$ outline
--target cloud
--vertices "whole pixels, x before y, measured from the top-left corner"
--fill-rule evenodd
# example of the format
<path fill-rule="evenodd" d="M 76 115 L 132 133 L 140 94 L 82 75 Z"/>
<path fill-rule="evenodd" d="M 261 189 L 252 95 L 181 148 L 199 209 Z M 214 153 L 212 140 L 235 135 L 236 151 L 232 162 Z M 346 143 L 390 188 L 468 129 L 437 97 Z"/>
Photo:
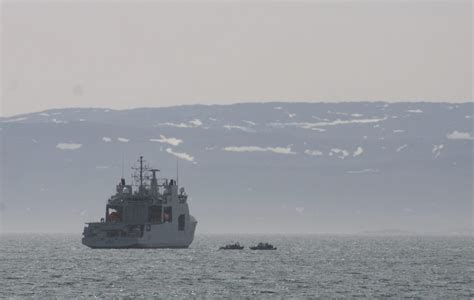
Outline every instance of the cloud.
<path fill-rule="evenodd" d="M 109 137 L 102 137 L 102 140 L 105 142 L 110 142 L 113 140 Z"/>
<path fill-rule="evenodd" d="M 469 132 L 460 132 L 455 130 L 451 133 L 449 133 L 445 136 L 449 139 L 458 140 L 472 140 L 474 139 Z"/>
<path fill-rule="evenodd" d="M 222 148 L 224 151 L 237 152 L 271 152 L 279 154 L 296 154 L 296 152 L 292 152 L 291 147 L 264 147 L 266 148 L 255 146 L 231 146 Z"/>
<path fill-rule="evenodd" d="M 192 162 L 194 161 L 194 157 L 186 153 L 182 153 L 174 152 L 172 148 L 168 148 L 167 147 L 166 152 L 175 156 L 181 159 L 183 159 Z"/>
<path fill-rule="evenodd" d="M 419 109 L 413 109 L 411 110 L 407 110 L 407 112 L 412 113 L 423 113 L 423 111 Z"/>
<path fill-rule="evenodd" d="M 155 142 L 166 143 L 175 146 L 177 146 L 183 142 L 183 140 L 175 138 L 167 138 L 163 135 L 160 135 L 160 139 L 151 139 L 148 141 Z"/>
<path fill-rule="evenodd" d="M 116 139 L 121 142 L 128 142 L 131 140 L 126 138 L 120 137 Z"/>

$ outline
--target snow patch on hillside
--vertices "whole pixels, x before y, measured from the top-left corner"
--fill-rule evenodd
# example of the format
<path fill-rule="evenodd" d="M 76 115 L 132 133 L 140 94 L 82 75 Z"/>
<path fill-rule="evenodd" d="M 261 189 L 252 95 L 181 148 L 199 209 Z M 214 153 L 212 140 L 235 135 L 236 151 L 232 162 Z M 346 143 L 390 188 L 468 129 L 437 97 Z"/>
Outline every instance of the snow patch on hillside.
<path fill-rule="evenodd" d="M 396 152 L 399 152 L 405 149 L 405 148 L 409 145 L 405 144 L 401 146 L 396 149 Z"/>
<path fill-rule="evenodd" d="M 337 155 L 337 157 L 341 159 L 345 159 L 348 155 L 349 157 L 349 152 L 347 150 L 336 148 L 332 148 L 329 154 L 330 156 Z"/>
<path fill-rule="evenodd" d="M 252 129 L 247 127 L 236 125 L 224 125 L 223 127 L 229 130 L 235 129 L 240 130 L 246 132 L 254 132 L 256 131 Z"/>
<path fill-rule="evenodd" d="M 244 122 L 252 126 L 259 125 L 256 123 L 251 121 L 245 120 L 241 120 Z"/>
<path fill-rule="evenodd" d="M 304 152 L 305 154 L 313 156 L 322 156 L 323 154 L 324 153 L 318 150 L 314 150 L 306 149 Z"/>
<path fill-rule="evenodd" d="M 56 124 L 64 124 L 68 123 L 68 121 L 56 120 L 58 119 L 54 118 L 50 120 L 52 121 L 52 122 Z"/>
<path fill-rule="evenodd" d="M 19 117 L 21 118 L 10 119 L 2 121 L 4 123 L 18 122 L 23 121 L 29 119 L 26 117 Z"/>
<path fill-rule="evenodd" d="M 300 214 L 304 212 L 305 208 L 303 207 L 295 207 L 295 211 L 298 213 L 300 213 Z"/>
<path fill-rule="evenodd" d="M 76 150 L 82 147 L 82 144 L 76 143 L 58 143 L 55 147 L 61 150 Z"/>
<path fill-rule="evenodd" d="M 312 118 L 319 121 L 324 121 L 326 122 L 331 121 L 329 119 L 325 118 L 321 118 L 316 116 L 312 116 Z"/>
<path fill-rule="evenodd" d="M 354 152 L 353 155 L 353 157 L 356 157 L 362 155 L 363 151 L 363 148 L 359 146 Z"/>
<path fill-rule="evenodd" d="M 451 133 L 449 133 L 445 136 L 449 139 L 458 140 L 473 140 L 473 138 L 469 132 L 460 132 L 456 130 Z"/>
<path fill-rule="evenodd" d="M 222 148 L 222 150 L 232 152 L 271 152 L 279 154 L 295 154 L 297 153 L 292 151 L 291 147 L 268 147 L 248 146 L 230 146 Z"/>
<path fill-rule="evenodd" d="M 175 146 L 177 146 L 183 142 L 183 140 L 171 137 L 172 138 L 167 138 L 163 135 L 160 135 L 160 139 L 149 139 L 149 141 L 154 142 L 166 143 Z"/>
<path fill-rule="evenodd" d="M 330 114 L 341 115 L 346 116 L 350 114 L 343 112 L 334 112 L 330 110 L 328 110 L 327 113 Z"/>
<path fill-rule="evenodd" d="M 188 154 L 183 152 L 184 153 L 174 152 L 172 148 L 168 148 L 167 147 L 166 152 L 173 155 L 178 158 L 192 162 L 194 162 L 194 157 Z"/>
<path fill-rule="evenodd" d="M 202 121 L 198 119 L 195 119 L 188 122 L 188 123 L 194 126 L 194 127 L 198 127 L 202 125 L 203 125 Z"/>
<path fill-rule="evenodd" d="M 164 125 L 173 127 L 184 128 L 188 128 L 193 127 L 189 125 L 184 123 L 177 123 L 165 122 L 167 123 L 162 123 L 158 125 Z"/>
<path fill-rule="evenodd" d="M 189 121 L 186 123 L 180 122 L 182 123 L 171 123 L 173 122 L 159 123 L 158 126 L 164 125 L 167 126 L 182 128 L 195 128 L 200 126 L 203 124 L 201 120 L 197 119 L 192 119 L 194 120 Z"/>
<path fill-rule="evenodd" d="M 334 126 L 341 125 L 354 124 L 358 124 L 377 123 L 383 121 L 387 119 L 386 117 L 382 118 L 362 119 L 356 119 L 344 120 L 338 119 L 333 121 L 325 122 L 327 121 L 314 123 L 308 122 L 286 122 L 288 123 L 274 122 L 268 123 L 267 126 L 278 128 L 282 128 L 290 126 L 297 127 L 305 129 L 311 129 L 315 127 Z"/>
<path fill-rule="evenodd" d="M 432 152 L 435 158 L 439 157 L 440 153 L 441 155 L 441 151 L 444 147 L 444 144 L 439 144 L 441 145 L 433 145 L 433 147 Z"/>
<path fill-rule="evenodd" d="M 345 173 L 353 174 L 370 173 L 376 173 L 380 171 L 377 169 L 363 169 L 361 170 L 348 171 Z"/>

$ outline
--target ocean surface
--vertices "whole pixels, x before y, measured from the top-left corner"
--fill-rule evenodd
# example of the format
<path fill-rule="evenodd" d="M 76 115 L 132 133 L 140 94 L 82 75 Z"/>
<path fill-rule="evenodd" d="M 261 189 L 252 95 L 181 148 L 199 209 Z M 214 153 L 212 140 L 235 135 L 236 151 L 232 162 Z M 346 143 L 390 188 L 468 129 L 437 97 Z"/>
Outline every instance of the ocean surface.
<path fill-rule="evenodd" d="M 198 235 L 189 249 L 107 250 L 91 250 L 80 243 L 81 235 L 53 234 L 5 234 L 0 236 L 0 298 L 22 298 L 26 297 L 43 298 L 91 298 L 95 297 L 106 298 L 291 298 L 393 297 L 438 298 L 474 298 L 474 240 L 472 236 L 456 237 L 411 236 L 407 237 L 304 235 Z M 217 248 L 231 241 L 239 241 L 247 246 L 266 240 L 279 248 L 275 251 L 252 251 L 248 249 L 237 251 L 222 251 Z"/>

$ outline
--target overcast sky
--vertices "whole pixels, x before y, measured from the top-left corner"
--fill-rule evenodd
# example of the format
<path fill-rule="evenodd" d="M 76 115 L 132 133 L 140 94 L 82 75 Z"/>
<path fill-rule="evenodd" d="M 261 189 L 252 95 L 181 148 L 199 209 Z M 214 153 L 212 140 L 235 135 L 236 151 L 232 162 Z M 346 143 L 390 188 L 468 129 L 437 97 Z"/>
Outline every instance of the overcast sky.
<path fill-rule="evenodd" d="M 194 1 L 189 3 L 116 1 L 46 2 L 3 2 L 1 51 L 2 115 L 10 115 L 54 108 L 75 106 L 122 108 L 200 103 L 207 104 L 221 104 L 252 101 L 352 101 L 356 100 L 472 102 L 472 1 L 323 1 L 285 2 L 259 1 L 214 2 Z"/>

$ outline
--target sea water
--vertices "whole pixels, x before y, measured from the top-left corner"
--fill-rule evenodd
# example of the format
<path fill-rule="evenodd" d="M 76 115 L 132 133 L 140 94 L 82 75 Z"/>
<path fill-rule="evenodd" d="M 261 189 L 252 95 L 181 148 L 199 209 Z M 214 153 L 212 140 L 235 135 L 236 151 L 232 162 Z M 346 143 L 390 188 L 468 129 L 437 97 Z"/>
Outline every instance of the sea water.
<path fill-rule="evenodd" d="M 54 298 L 98 297 L 103 298 L 308 298 L 374 297 L 474 298 L 473 264 L 474 237 L 410 236 L 290 235 L 197 235 L 190 249 L 157 249 L 95 250 L 82 246 L 79 235 L 55 234 L 2 234 L 0 238 L 0 298 Z M 248 247 L 260 241 L 269 242 L 279 248 L 275 251 L 252 251 Z M 221 246 L 232 241 L 238 241 L 246 246 L 245 250 L 217 250 Z"/>

